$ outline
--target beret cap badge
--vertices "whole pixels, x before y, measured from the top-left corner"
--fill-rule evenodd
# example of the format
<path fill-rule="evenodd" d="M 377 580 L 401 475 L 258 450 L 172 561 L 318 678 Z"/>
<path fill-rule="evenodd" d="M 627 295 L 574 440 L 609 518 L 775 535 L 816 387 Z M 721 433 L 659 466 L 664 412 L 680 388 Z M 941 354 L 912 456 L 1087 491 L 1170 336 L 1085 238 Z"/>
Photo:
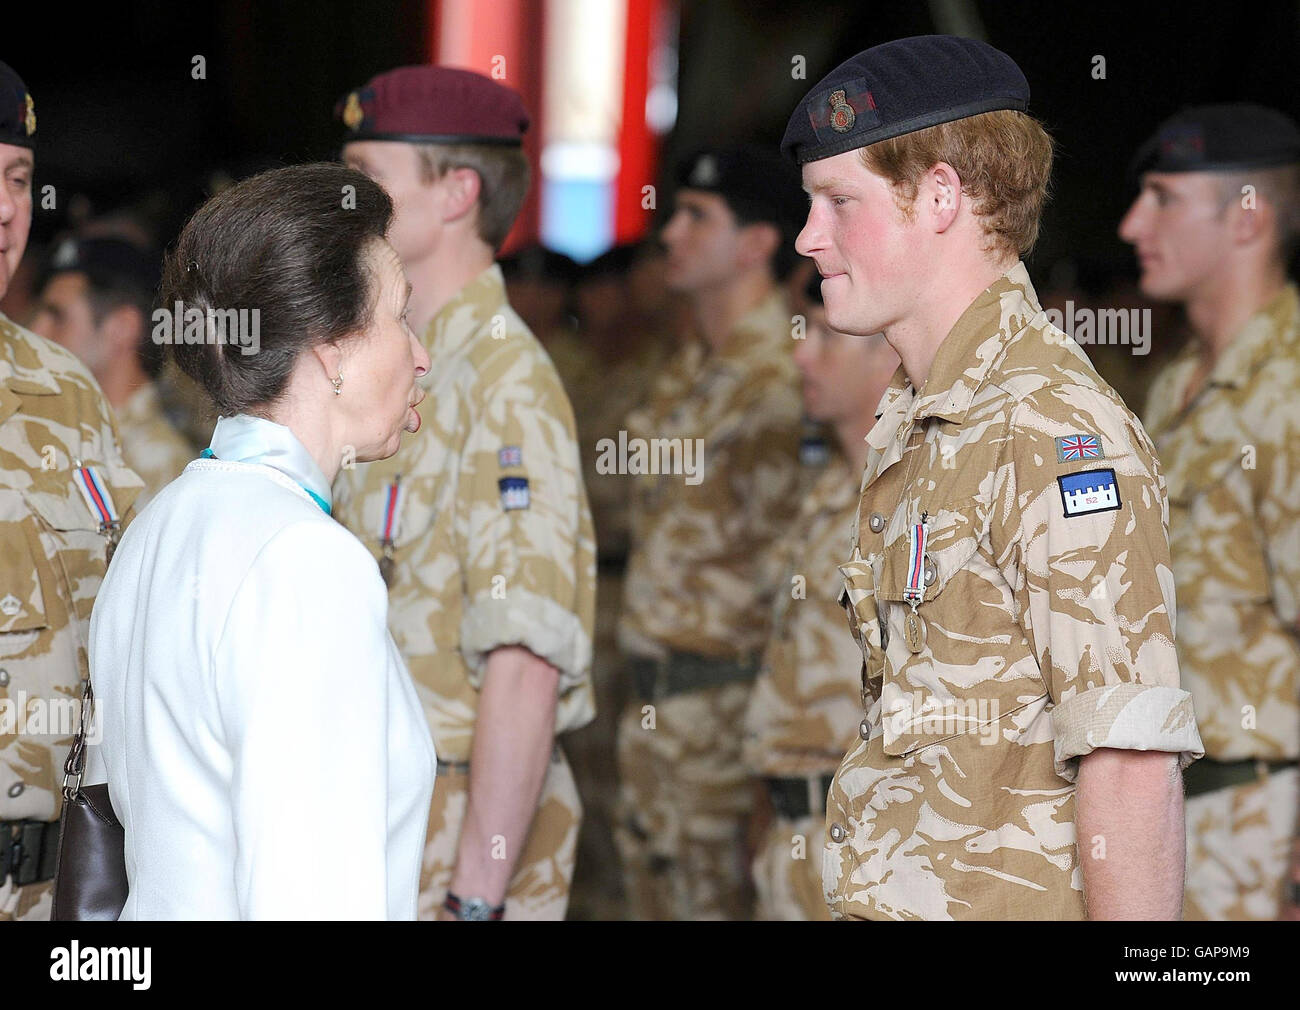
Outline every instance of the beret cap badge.
<path fill-rule="evenodd" d="M 357 130 L 364 118 L 364 112 L 357 92 L 353 91 L 347 97 L 342 117 L 345 126 L 350 130 Z"/>
<path fill-rule="evenodd" d="M 836 133 L 846 133 L 853 128 L 856 120 L 856 115 L 852 107 L 847 103 L 845 90 L 835 90 L 829 95 L 828 102 L 831 108 L 830 125 Z"/>
<path fill-rule="evenodd" d="M 33 100 L 31 94 L 25 94 L 25 124 L 26 134 L 30 137 L 35 133 L 36 127 L 36 119 Z"/>

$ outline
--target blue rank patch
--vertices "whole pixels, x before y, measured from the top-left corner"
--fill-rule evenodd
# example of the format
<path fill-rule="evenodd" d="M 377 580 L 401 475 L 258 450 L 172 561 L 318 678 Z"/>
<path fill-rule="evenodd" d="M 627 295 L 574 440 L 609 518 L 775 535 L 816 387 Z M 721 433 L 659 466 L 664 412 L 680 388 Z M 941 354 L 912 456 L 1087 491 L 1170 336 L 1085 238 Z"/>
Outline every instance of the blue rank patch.
<path fill-rule="evenodd" d="M 1114 469 L 1096 469 L 1057 477 L 1066 517 L 1070 517 L 1120 509 L 1121 503 L 1116 475 Z"/>
<path fill-rule="evenodd" d="M 499 449 L 498 454 L 499 465 L 501 468 L 518 467 L 522 467 L 522 449 L 518 446 L 506 446 Z"/>
<path fill-rule="evenodd" d="M 529 484 L 528 479 L 523 477 L 504 477 L 499 479 L 498 483 L 502 505 L 505 510 L 527 509 L 530 503 Z"/>

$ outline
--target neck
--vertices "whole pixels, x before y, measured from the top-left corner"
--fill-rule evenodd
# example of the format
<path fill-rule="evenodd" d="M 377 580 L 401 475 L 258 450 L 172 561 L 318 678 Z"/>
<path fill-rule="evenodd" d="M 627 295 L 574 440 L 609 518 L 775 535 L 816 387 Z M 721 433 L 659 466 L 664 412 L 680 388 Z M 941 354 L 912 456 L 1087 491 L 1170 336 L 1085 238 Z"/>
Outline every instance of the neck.
<path fill-rule="evenodd" d="M 292 398 L 286 397 L 284 401 L 262 415 L 269 420 L 287 427 L 304 447 L 320 469 L 328 485 L 332 486 L 341 468 L 344 441 L 336 435 L 332 425 L 330 412 L 321 408 L 317 402 L 302 398 Z"/>
<path fill-rule="evenodd" d="M 1280 265 L 1274 264 L 1261 269 L 1252 264 L 1233 266 L 1197 287 L 1195 294 L 1186 304 L 1186 313 L 1203 359 L 1212 365 L 1235 338 L 1249 318 L 1276 297 L 1286 283 L 1285 271 Z"/>
<path fill-rule="evenodd" d="M 900 357 L 909 380 L 916 391 L 921 390 L 940 347 L 955 324 L 978 296 L 1016 264 L 1016 259 L 1008 258 L 995 263 L 982 261 L 972 269 L 947 271 L 940 269 L 933 272 L 933 276 L 945 278 L 944 283 L 924 292 L 925 297 L 917 299 L 915 310 L 910 316 L 886 328 L 885 337 Z"/>
<path fill-rule="evenodd" d="M 494 263 L 493 250 L 475 236 L 464 240 L 444 243 L 422 260 L 403 265 L 412 289 L 409 305 L 411 327 L 416 334 L 422 338 L 432 320 L 443 307 L 472 280 Z"/>
<path fill-rule="evenodd" d="M 876 420 L 873 405 L 865 417 L 857 416 L 844 419 L 834 423 L 834 433 L 838 444 L 849 463 L 855 475 L 860 477 L 865 468 L 869 452 L 869 448 L 865 440 Z"/>
<path fill-rule="evenodd" d="M 105 397 L 114 410 L 121 410 L 136 392 L 150 381 L 147 376 L 135 361 L 134 355 L 118 358 L 119 366 L 110 368 L 104 375 L 96 376 Z"/>
<path fill-rule="evenodd" d="M 691 302 L 692 316 L 698 333 L 715 353 L 723 350 L 740 320 L 764 300 L 773 291 L 774 283 L 765 271 L 754 270 L 743 274 L 718 287 L 702 289 L 694 293 Z"/>

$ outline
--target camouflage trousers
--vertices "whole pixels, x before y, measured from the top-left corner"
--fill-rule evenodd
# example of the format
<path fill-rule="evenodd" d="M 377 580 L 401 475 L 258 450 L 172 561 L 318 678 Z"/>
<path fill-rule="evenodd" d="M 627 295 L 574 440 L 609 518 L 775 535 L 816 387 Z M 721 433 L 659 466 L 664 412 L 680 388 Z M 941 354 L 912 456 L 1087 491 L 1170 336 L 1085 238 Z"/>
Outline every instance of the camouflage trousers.
<path fill-rule="evenodd" d="M 47 881 L 18 887 L 10 877 L 0 885 L 0 921 L 49 921 L 51 916 L 53 881 Z"/>
<path fill-rule="evenodd" d="M 742 728 L 751 685 L 735 683 L 672 695 L 652 703 L 635 701 L 625 709 L 618 734 L 619 796 L 615 837 L 623 864 L 625 885 L 631 917 L 643 920 L 744 920 L 752 915 L 752 892 L 744 850 L 744 832 L 753 802 L 749 776 L 741 756 Z"/>
<path fill-rule="evenodd" d="M 1286 875 L 1297 816 L 1297 792 L 1300 787 L 1300 772 L 1295 767 L 1274 773 L 1264 781 L 1216 790 L 1186 799 L 1185 812 L 1187 839 L 1186 883 L 1184 918 L 1190 920 L 1274 920 L 1279 914 L 1282 883 Z"/>
<path fill-rule="evenodd" d="M 582 818 L 582 806 L 568 762 L 557 747 L 543 784 L 534 818 L 506 892 L 506 920 L 561 920 L 565 917 L 574 869 L 577 839 Z M 469 771 L 440 771 L 435 783 L 425 847 L 418 904 L 418 919 L 435 920 L 452 878 L 468 797 Z"/>
<path fill-rule="evenodd" d="M 766 921 L 831 921 L 831 915 L 824 896 L 821 875 L 822 851 L 825 845 L 826 828 L 824 815 L 818 814 L 792 820 L 777 816 L 764 834 L 752 866 L 752 872 L 757 898 L 755 918 Z"/>

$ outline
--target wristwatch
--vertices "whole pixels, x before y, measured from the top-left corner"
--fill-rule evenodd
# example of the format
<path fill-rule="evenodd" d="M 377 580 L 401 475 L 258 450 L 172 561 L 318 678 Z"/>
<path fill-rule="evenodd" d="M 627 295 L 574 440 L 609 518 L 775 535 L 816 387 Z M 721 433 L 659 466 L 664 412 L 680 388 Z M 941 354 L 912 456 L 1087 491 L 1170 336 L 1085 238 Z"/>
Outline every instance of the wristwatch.
<path fill-rule="evenodd" d="M 457 919 L 464 921 L 499 921 L 503 919 L 505 910 L 504 903 L 492 907 L 485 899 L 478 897 L 461 898 L 448 890 L 442 906 Z"/>

